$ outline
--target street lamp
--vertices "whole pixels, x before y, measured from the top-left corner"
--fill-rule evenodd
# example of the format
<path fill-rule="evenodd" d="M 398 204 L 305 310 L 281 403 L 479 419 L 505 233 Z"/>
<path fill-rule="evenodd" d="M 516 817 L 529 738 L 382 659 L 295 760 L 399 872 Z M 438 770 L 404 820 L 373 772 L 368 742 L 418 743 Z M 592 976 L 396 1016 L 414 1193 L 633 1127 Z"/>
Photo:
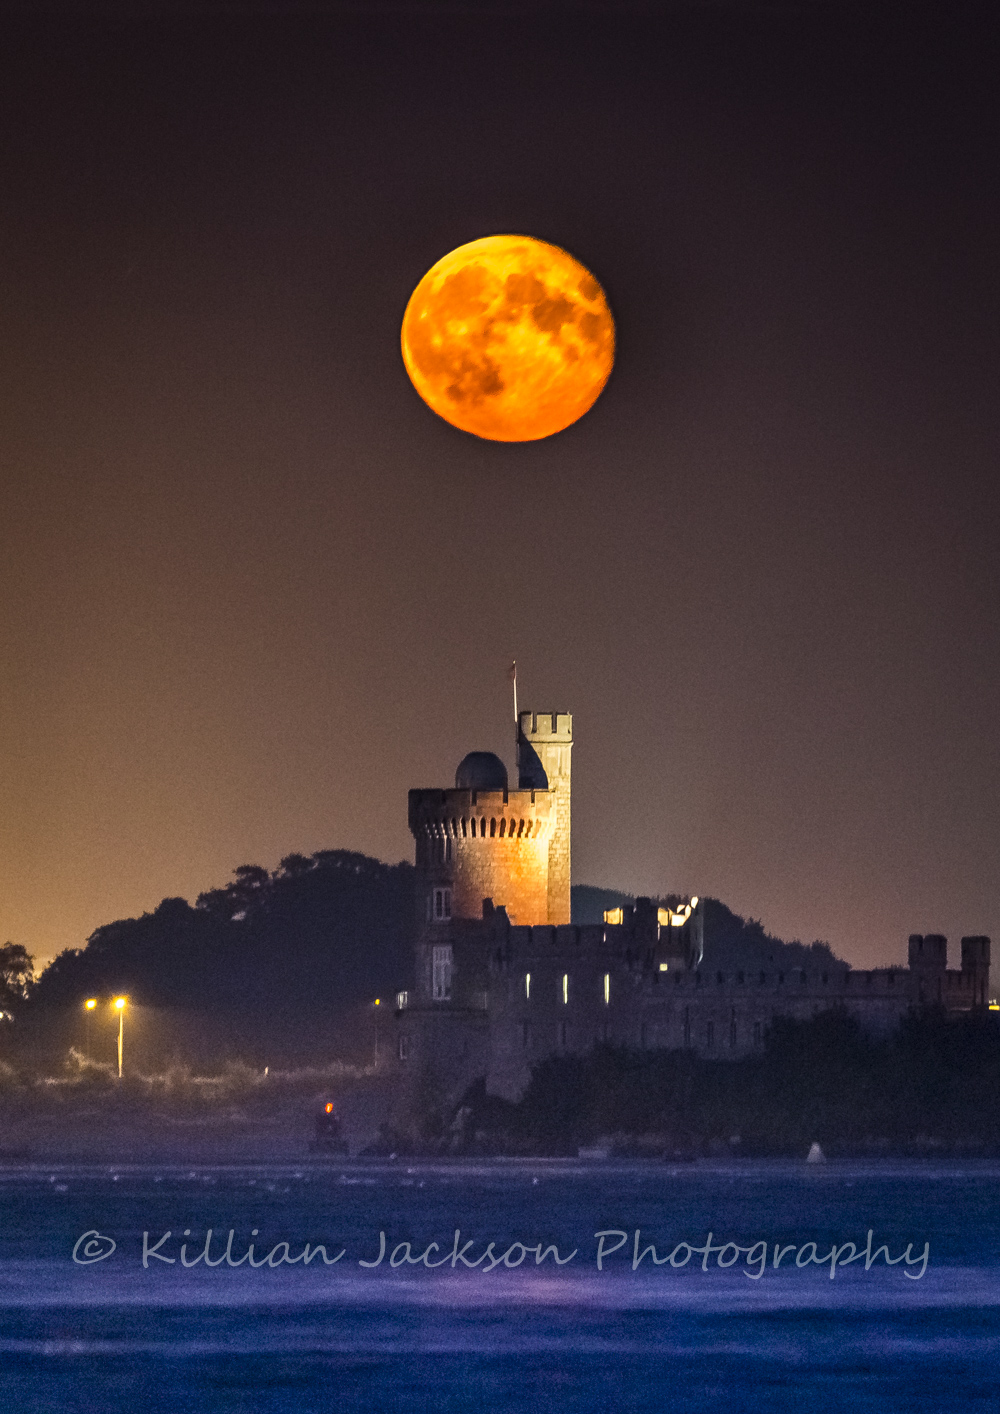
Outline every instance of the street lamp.
<path fill-rule="evenodd" d="M 126 1003 L 126 997 L 119 997 L 114 1000 L 113 1007 L 118 1011 L 119 1017 L 118 1052 L 118 1074 L 120 1080 L 122 1078 L 123 1058 L 123 1030 L 124 1010 Z"/>
<path fill-rule="evenodd" d="M 86 1000 L 84 1004 L 86 1016 L 86 1051 L 88 1059 L 92 1059 L 92 1046 L 91 1042 L 92 1022 L 92 1015 L 97 1005 L 97 998 L 91 998 Z"/>
<path fill-rule="evenodd" d="M 374 1045 L 374 1059 L 376 1070 L 378 1065 L 379 1053 L 378 1019 L 381 1002 L 381 998 L 375 998 L 373 1005 Z"/>

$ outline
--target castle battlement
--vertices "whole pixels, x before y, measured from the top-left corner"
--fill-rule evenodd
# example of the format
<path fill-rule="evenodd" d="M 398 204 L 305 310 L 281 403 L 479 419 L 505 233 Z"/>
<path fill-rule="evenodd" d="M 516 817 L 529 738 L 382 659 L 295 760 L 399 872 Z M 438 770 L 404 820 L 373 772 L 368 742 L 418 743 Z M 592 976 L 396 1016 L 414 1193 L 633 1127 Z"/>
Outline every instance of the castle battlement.
<path fill-rule="evenodd" d="M 687 1048 L 718 1059 L 737 1059 L 761 1047 L 768 1027 L 783 1018 L 805 1020 L 836 1007 L 854 1015 L 870 1034 L 887 1034 L 911 1010 L 933 1006 L 956 1014 L 987 1006 L 991 940 L 977 935 L 961 939 L 961 970 L 948 968 L 945 936 L 912 934 L 906 965 L 856 971 L 840 963 L 814 967 L 717 969 L 704 965 L 704 905 L 694 898 L 667 909 L 646 898 L 607 914 L 604 924 L 570 924 L 571 714 L 523 712 L 517 720 L 517 789 L 509 788 L 506 766 L 492 753 L 472 752 L 459 764 L 455 788 L 410 791 L 409 817 L 423 887 L 416 953 L 416 982 L 397 1009 L 400 1071 L 443 1102 L 458 1097 L 471 1081 L 485 1076 L 490 1092 L 513 1099 L 523 1093 L 533 1067 L 552 1054 L 582 1054 L 599 1042 L 632 1048 Z"/>

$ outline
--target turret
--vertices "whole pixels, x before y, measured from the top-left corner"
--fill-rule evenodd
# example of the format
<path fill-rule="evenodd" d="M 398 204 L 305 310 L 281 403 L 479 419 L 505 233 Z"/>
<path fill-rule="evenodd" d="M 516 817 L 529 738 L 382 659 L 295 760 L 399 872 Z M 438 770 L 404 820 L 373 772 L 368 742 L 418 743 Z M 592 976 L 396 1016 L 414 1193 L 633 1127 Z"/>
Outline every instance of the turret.
<path fill-rule="evenodd" d="M 908 960 L 909 968 L 925 977 L 936 976 L 945 972 L 947 967 L 947 938 L 942 935 L 922 935 L 914 934 L 909 936 L 908 951 Z"/>
<path fill-rule="evenodd" d="M 983 936 L 962 937 L 961 944 L 962 974 L 971 979 L 973 1006 L 985 1006 L 988 1001 L 991 942 L 989 937 Z"/>
<path fill-rule="evenodd" d="M 551 792 L 553 806 L 548 857 L 547 921 L 555 925 L 569 924 L 571 920 L 571 757 L 573 739 L 571 714 L 522 711 L 518 715 L 517 749 L 518 782 L 521 789 Z"/>

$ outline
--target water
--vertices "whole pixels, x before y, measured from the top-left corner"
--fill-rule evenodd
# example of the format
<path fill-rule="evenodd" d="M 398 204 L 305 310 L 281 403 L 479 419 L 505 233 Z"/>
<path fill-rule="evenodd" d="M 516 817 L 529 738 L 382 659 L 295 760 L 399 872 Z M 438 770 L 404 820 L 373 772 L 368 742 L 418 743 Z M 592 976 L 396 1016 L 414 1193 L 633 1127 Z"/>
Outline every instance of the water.
<path fill-rule="evenodd" d="M 1000 1409 L 1000 1167 L 986 1164 L 687 1165 L 497 1161 L 472 1163 L 337 1163 L 294 1166 L 101 1167 L 21 1165 L 0 1169 L 0 1390 L 5 1414 L 31 1410 L 287 1414 L 450 1411 L 657 1411 L 991 1411 Z M 768 1243 L 766 1268 L 757 1253 L 696 1254 L 683 1267 L 631 1265 L 637 1227 L 641 1245 L 683 1259 L 679 1244 Z M 864 1248 L 869 1228 L 894 1258 L 910 1250 L 911 1266 L 859 1261 L 837 1268 L 794 1262 L 851 1243 Z M 210 1257 L 239 1259 L 252 1241 L 261 1267 L 181 1265 L 180 1243 L 191 1261 L 203 1251 L 207 1227 L 214 1228 Z M 73 1245 L 92 1229 L 118 1244 L 106 1261 L 74 1264 Z M 495 1256 L 521 1265 L 453 1269 L 456 1227 L 472 1261 L 493 1241 Z M 627 1231 L 629 1240 L 597 1270 L 595 1232 Z M 389 1257 L 420 1256 L 433 1240 L 442 1266 L 389 1265 Z M 332 1263 L 285 1264 L 308 1244 L 323 1244 Z M 578 1252 L 562 1267 L 511 1244 Z M 171 1231 L 159 1252 L 175 1262 L 142 1261 L 144 1229 L 150 1246 Z M 384 1230 L 387 1256 L 376 1268 L 358 1266 L 377 1257 Z M 774 1270 L 774 1243 L 793 1248 Z M 923 1276 L 919 1259 L 927 1241 L 931 1252 Z"/>

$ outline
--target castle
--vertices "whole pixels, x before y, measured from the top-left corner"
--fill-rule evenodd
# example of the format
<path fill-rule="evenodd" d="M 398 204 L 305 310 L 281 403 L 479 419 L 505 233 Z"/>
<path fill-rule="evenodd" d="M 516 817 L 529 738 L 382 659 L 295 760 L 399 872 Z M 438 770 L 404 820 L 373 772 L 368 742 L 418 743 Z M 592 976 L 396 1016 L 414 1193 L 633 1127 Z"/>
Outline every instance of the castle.
<path fill-rule="evenodd" d="M 840 964 L 814 969 L 720 972 L 704 969 L 704 908 L 697 897 L 660 908 L 647 898 L 606 914 L 604 924 L 573 926 L 570 913 L 572 716 L 521 711 L 516 720 L 517 789 L 510 788 L 505 764 L 493 753 L 472 752 L 458 766 L 454 789 L 416 789 L 409 792 L 409 824 L 415 843 L 420 896 L 414 988 L 397 996 L 395 1061 L 402 1094 L 418 1106 L 453 1103 L 475 1079 L 485 1078 L 488 1091 L 512 1100 L 523 1094 L 533 1066 L 550 1054 L 582 1054 L 601 1042 L 633 1048 L 689 1048 L 708 1057 L 737 1059 L 761 1046 L 767 1026 L 778 1017 L 805 1019 L 836 1006 L 846 1008 L 872 1033 L 887 1033 L 911 1009 L 935 1004 L 957 1013 L 987 1006 L 991 940 L 982 936 L 961 939 L 961 970 L 947 969 L 947 941 L 942 935 L 910 936 L 908 966 L 858 971 Z"/>

